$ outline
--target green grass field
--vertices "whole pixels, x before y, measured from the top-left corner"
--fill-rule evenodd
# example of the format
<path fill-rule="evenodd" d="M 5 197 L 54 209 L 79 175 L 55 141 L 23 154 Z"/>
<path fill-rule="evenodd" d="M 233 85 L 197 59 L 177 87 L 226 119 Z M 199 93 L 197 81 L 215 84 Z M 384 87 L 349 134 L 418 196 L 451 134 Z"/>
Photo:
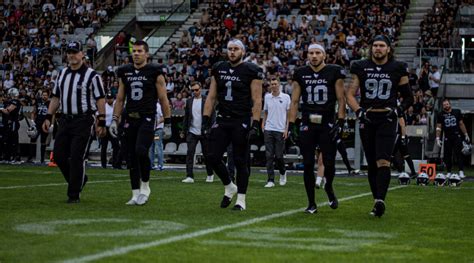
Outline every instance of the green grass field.
<path fill-rule="evenodd" d="M 204 183 L 204 173 L 196 173 L 196 184 L 182 184 L 183 171 L 152 171 L 152 194 L 149 203 L 142 207 L 129 207 L 124 204 L 130 197 L 128 171 L 88 169 L 89 181 L 82 195 L 80 204 L 66 204 L 66 186 L 57 168 L 8 166 L 2 165 L 0 169 L 0 262 L 254 262 L 465 262 L 474 262 L 474 226 L 474 182 L 464 182 L 460 188 L 409 185 L 401 188 L 394 179 L 387 200 L 387 212 L 381 219 L 368 216 L 373 203 L 366 177 L 336 177 L 335 188 L 341 204 L 337 210 L 329 209 L 324 191 L 317 190 L 319 213 L 313 215 L 302 213 L 306 200 L 302 175 L 290 175 L 286 186 L 269 189 L 263 188 L 266 177 L 264 173 L 253 172 L 247 197 L 247 210 L 240 212 L 218 208 L 224 190 L 220 182 Z"/>

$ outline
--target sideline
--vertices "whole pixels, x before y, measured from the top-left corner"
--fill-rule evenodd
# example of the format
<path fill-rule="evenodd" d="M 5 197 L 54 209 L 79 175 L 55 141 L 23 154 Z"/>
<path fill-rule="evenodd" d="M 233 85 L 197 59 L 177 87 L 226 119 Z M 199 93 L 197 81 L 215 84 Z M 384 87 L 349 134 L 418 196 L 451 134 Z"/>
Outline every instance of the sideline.
<path fill-rule="evenodd" d="M 150 248 L 194 238 L 227 230 L 242 227 L 278 218 L 289 216 L 297 213 L 301 213 L 306 208 L 300 208 L 272 214 L 247 220 L 238 223 L 200 230 L 194 232 L 173 236 L 166 238 L 144 243 L 141 243 L 133 245 L 115 248 L 94 254 L 84 256 L 70 259 L 61 262 L 68 263 L 88 262 L 98 260 L 109 257 L 126 254 L 138 250 Z M 339 199 L 339 202 L 342 202 L 367 196 L 372 195 L 372 193 L 368 192 Z M 389 191 L 407 187 L 405 186 L 396 186 L 388 189 Z M 319 205 L 320 208 L 328 205 L 328 202 L 324 202 Z"/>

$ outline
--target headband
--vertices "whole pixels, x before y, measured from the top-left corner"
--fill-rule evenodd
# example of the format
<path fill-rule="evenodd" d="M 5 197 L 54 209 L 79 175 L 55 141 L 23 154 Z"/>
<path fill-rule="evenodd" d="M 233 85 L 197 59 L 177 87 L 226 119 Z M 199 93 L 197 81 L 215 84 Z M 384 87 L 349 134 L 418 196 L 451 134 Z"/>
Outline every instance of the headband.
<path fill-rule="evenodd" d="M 387 36 L 383 35 L 379 35 L 375 36 L 372 40 L 372 44 L 377 41 L 382 41 L 386 43 L 388 45 L 386 46 L 391 46 L 391 42 L 390 40 Z"/>
<path fill-rule="evenodd" d="M 227 45 L 227 50 L 231 44 L 237 45 L 238 46 L 244 51 L 245 51 L 245 47 L 242 41 L 237 39 L 233 39 L 229 41 Z"/>
<path fill-rule="evenodd" d="M 318 49 L 322 51 L 324 54 L 325 52 L 325 50 L 323 46 L 319 44 L 311 44 L 310 46 L 309 44 L 308 51 L 311 49 Z"/>

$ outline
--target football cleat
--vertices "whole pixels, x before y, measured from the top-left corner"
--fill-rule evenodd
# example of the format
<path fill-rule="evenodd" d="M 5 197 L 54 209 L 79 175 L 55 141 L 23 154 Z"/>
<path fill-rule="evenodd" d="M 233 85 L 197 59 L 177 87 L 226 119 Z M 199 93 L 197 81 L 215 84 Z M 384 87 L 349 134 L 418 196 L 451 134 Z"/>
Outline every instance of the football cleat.
<path fill-rule="evenodd" d="M 380 218 L 384 213 L 385 211 L 385 204 L 383 200 L 377 200 L 374 205 L 374 207 L 371 213 L 372 214 L 373 212 L 373 215 Z"/>
<path fill-rule="evenodd" d="M 194 183 L 194 179 L 190 177 L 187 177 L 181 181 L 184 183 Z"/>
<path fill-rule="evenodd" d="M 139 206 L 143 205 L 147 203 L 149 197 L 147 196 L 149 195 L 141 194 L 140 194 L 137 199 L 136 204 L 137 205 L 141 205 Z"/>
<path fill-rule="evenodd" d="M 315 203 L 314 205 L 310 205 L 306 208 L 304 212 L 306 213 L 313 214 L 317 213 L 317 207 Z"/>
<path fill-rule="evenodd" d="M 208 175 L 206 179 L 207 184 L 208 183 L 212 183 L 214 180 L 214 175 Z"/>
<path fill-rule="evenodd" d="M 271 181 L 268 181 L 265 185 L 264 187 L 267 188 L 271 188 L 275 186 L 275 183 Z"/>
<path fill-rule="evenodd" d="M 236 204 L 232 209 L 232 210 L 237 211 L 242 211 L 246 209 L 240 205 Z"/>
<path fill-rule="evenodd" d="M 67 203 L 70 204 L 80 203 L 80 198 L 68 198 Z"/>
<path fill-rule="evenodd" d="M 137 205 L 137 200 L 133 198 L 131 199 L 127 202 L 126 201 L 126 205 Z"/>
<path fill-rule="evenodd" d="M 329 206 L 333 209 L 337 209 L 338 207 L 338 200 L 334 193 L 335 192 L 327 192 L 327 194 L 329 201 Z"/>
<path fill-rule="evenodd" d="M 279 185 L 282 186 L 286 185 L 287 181 L 287 175 L 286 170 L 284 174 L 280 174 Z"/>
<path fill-rule="evenodd" d="M 220 207 L 222 208 L 226 208 L 231 204 L 232 198 L 230 198 L 224 195 L 224 196 L 221 202 Z"/>

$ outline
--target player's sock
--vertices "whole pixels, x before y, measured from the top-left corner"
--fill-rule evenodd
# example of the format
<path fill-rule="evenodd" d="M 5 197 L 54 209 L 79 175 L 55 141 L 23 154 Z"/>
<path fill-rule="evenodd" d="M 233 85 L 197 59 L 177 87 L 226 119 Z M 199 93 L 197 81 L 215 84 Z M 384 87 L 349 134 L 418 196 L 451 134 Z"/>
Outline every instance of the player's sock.
<path fill-rule="evenodd" d="M 151 192 L 151 190 L 149 186 L 149 181 L 147 182 L 143 182 L 142 180 L 140 188 L 140 194 L 145 194 L 143 195 L 149 196 Z"/>
<path fill-rule="evenodd" d="M 235 205 L 236 206 L 240 206 L 241 210 L 245 210 L 246 208 L 246 203 L 245 198 L 246 200 L 246 194 L 237 194 L 237 199 Z"/>
<path fill-rule="evenodd" d="M 386 166 L 382 166 L 377 169 L 377 179 L 376 183 L 377 191 L 377 195 L 376 199 L 386 200 L 385 199 L 386 193 L 387 193 L 390 182 L 391 177 L 390 179 L 391 174 L 390 167 Z"/>

